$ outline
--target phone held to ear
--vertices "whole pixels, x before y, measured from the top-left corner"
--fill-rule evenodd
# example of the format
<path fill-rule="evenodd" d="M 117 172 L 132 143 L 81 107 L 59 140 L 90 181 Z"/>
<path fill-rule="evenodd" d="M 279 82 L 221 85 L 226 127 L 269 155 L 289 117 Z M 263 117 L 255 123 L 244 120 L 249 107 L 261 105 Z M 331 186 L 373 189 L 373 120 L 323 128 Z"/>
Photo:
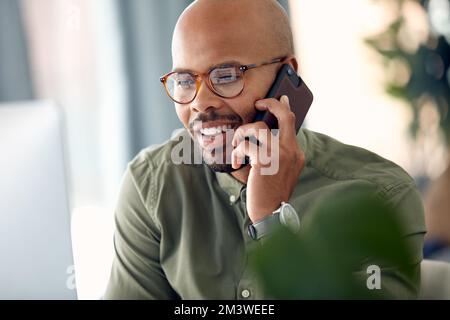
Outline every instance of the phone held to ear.
<path fill-rule="evenodd" d="M 266 98 L 274 98 L 278 100 L 284 95 L 287 95 L 289 99 L 291 110 L 296 115 L 296 132 L 297 134 L 313 101 L 313 94 L 303 81 L 297 74 L 290 64 L 284 64 L 279 71 L 274 82 L 271 87 L 266 96 Z M 278 123 L 276 117 L 268 111 L 258 111 L 253 122 L 260 121 L 264 121 L 270 129 L 278 129 Z"/>
<path fill-rule="evenodd" d="M 284 64 L 279 71 L 274 81 L 265 98 L 273 98 L 280 100 L 281 96 L 286 95 L 288 96 L 291 110 L 295 114 L 296 120 L 295 128 L 297 134 L 313 101 L 313 94 L 296 72 L 290 64 Z M 264 121 L 268 125 L 269 129 L 278 129 L 278 122 L 275 116 L 268 111 L 257 111 L 255 116 L 253 122 Z M 250 163 L 250 160 L 246 155 L 243 164 L 246 165 Z M 256 138 L 252 139 L 246 138 L 248 140 L 259 145 L 259 143 Z"/>

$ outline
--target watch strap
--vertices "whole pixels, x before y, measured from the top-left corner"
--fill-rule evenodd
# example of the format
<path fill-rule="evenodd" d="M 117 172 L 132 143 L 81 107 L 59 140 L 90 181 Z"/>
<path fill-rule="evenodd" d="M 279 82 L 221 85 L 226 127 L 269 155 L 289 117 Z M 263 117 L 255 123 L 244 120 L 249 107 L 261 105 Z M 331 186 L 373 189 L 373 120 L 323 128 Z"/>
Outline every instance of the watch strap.
<path fill-rule="evenodd" d="M 255 240 L 259 240 L 259 239 L 272 233 L 279 227 L 281 223 L 280 224 L 279 216 L 280 212 L 276 210 L 276 212 L 257 222 L 248 226 L 248 232 L 250 237 Z"/>

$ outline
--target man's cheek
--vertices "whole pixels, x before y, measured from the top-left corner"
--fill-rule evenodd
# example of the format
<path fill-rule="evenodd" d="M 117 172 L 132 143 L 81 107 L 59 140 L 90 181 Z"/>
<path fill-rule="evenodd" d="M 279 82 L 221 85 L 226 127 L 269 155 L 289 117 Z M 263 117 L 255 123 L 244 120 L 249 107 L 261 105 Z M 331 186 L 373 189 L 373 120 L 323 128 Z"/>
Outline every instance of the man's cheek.
<path fill-rule="evenodd" d="M 182 123 L 185 128 L 189 128 L 189 112 L 185 111 L 178 110 L 181 108 L 179 107 L 177 107 L 177 111 L 176 112 L 179 119 Z"/>
<path fill-rule="evenodd" d="M 253 102 L 249 103 L 248 102 L 246 103 L 241 104 L 242 107 L 240 109 L 237 113 L 240 117 L 242 120 L 242 124 L 245 124 L 253 122 L 253 120 L 256 114 L 256 109 Z"/>

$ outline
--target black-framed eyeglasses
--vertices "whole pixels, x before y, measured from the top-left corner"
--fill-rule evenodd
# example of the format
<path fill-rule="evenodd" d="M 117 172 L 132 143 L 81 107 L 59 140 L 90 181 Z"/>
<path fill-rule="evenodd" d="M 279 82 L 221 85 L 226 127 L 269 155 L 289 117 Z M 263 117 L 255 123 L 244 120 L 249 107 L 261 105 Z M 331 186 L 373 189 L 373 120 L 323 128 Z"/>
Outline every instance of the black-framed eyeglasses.
<path fill-rule="evenodd" d="M 217 66 L 212 68 L 206 73 L 201 74 L 187 71 L 171 72 L 161 77 L 160 80 L 164 86 L 167 95 L 175 102 L 179 104 L 189 104 L 195 99 L 200 88 L 201 84 L 204 78 L 206 84 L 212 92 L 223 98 L 234 98 L 238 96 L 243 92 L 245 85 L 244 75 L 246 71 L 260 67 L 285 61 L 288 57 L 283 57 L 275 58 L 270 61 L 259 64 L 240 65 L 236 64 L 226 64 Z"/>

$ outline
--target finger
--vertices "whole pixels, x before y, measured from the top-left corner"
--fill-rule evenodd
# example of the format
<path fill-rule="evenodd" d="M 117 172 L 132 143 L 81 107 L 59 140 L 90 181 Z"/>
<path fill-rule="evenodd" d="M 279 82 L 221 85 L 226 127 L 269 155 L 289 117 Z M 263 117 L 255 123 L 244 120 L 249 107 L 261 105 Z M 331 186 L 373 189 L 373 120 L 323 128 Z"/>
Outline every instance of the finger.
<path fill-rule="evenodd" d="M 259 121 L 258 122 L 246 124 L 241 126 L 235 131 L 232 142 L 232 146 L 235 147 L 243 140 L 246 138 L 250 138 L 254 137 L 260 143 L 257 145 L 265 145 L 270 144 L 270 139 L 271 135 L 270 130 L 265 122 Z"/>
<path fill-rule="evenodd" d="M 255 107 L 259 110 L 264 111 L 262 110 L 267 110 L 267 105 L 270 104 L 277 104 L 281 103 L 280 107 L 286 111 L 290 111 L 290 104 L 289 99 L 287 95 L 282 95 L 279 100 L 272 98 L 257 100 L 255 103 Z"/>
<path fill-rule="evenodd" d="M 260 100 L 255 103 L 255 107 L 259 110 L 267 110 L 273 114 L 277 118 L 280 134 L 280 140 L 289 137 L 296 136 L 295 131 L 295 114 L 291 110 L 289 103 L 289 100 L 287 96 L 283 96 L 279 101 L 275 99 L 268 99 Z"/>
<path fill-rule="evenodd" d="M 231 158 L 232 160 L 232 167 L 235 169 L 239 169 L 244 162 L 245 157 L 248 157 L 250 159 L 250 163 L 253 167 L 257 162 L 258 158 L 258 147 L 254 144 L 249 141 L 245 140 L 238 144 L 238 145 L 232 152 Z"/>

